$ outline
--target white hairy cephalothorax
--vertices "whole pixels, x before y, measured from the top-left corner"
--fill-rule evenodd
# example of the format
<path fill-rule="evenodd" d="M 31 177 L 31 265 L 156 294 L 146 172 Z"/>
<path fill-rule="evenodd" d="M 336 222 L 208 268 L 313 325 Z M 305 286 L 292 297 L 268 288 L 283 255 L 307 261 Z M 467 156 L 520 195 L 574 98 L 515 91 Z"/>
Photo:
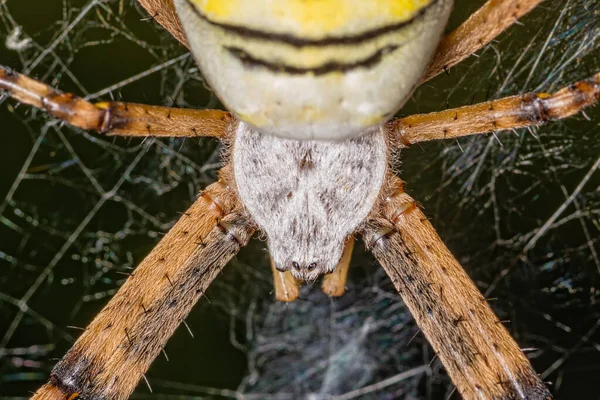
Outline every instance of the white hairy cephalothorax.
<path fill-rule="evenodd" d="M 387 148 L 384 132 L 380 129 L 357 138 L 340 141 L 301 141 L 290 139 L 283 139 L 260 133 L 240 122 L 237 129 L 232 155 L 235 179 L 240 197 L 250 215 L 267 236 L 268 246 L 276 268 L 281 271 L 290 270 L 297 279 L 313 280 L 323 274 L 333 272 L 341 257 L 346 237 L 352 234 L 369 213 L 379 194 L 387 168 Z"/>

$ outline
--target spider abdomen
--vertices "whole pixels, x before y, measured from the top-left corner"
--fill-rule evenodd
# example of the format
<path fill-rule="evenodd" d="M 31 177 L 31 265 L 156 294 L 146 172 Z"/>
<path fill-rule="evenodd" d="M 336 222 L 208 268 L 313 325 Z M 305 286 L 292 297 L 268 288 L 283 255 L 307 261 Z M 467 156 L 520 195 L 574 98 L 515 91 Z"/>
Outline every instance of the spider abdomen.
<path fill-rule="evenodd" d="M 255 0 L 175 0 L 177 10 L 193 53 L 205 79 L 228 110 L 238 118 L 261 132 L 286 138 L 301 139 L 340 139 L 358 136 L 376 128 L 395 114 L 412 93 L 431 58 L 446 24 L 453 0 L 328 0 L 314 1 L 292 0 L 265 1 Z"/>
<path fill-rule="evenodd" d="M 256 223 L 267 235 L 269 249 L 278 270 L 290 270 L 297 278 L 314 281 L 320 274 L 333 272 L 341 257 L 346 237 L 352 234 L 369 213 L 379 194 L 387 168 L 387 147 L 383 131 L 379 130 L 355 139 L 340 141 L 301 141 L 279 138 L 257 132 L 244 123 L 238 123 L 233 152 L 234 175 L 241 200 Z"/>

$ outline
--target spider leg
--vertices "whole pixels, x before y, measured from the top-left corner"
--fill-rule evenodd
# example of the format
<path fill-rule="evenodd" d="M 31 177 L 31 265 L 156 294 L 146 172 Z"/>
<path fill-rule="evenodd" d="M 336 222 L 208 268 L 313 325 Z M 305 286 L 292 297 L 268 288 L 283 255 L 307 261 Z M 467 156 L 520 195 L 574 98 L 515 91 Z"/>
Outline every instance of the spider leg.
<path fill-rule="evenodd" d="M 118 292 L 89 325 L 70 350 L 54 368 L 49 381 L 33 395 L 32 399 L 73 399 L 77 397 L 93 399 L 127 399 L 155 358 L 160 354 L 169 338 L 183 321 L 195 303 L 205 292 L 211 282 L 228 262 L 249 240 L 252 230 L 245 217 L 240 214 L 240 204 L 225 184 L 220 181 L 209 186 L 152 251 L 133 272 Z"/>
<path fill-rule="evenodd" d="M 600 99 L 600 72 L 590 79 L 576 83 L 561 89 L 553 94 L 543 93 L 530 93 L 434 113 L 414 115 L 396 120 L 388 123 L 387 127 L 396 146 L 401 147 L 429 140 L 453 138 L 480 133 L 493 132 L 524 127 L 541 125 L 547 122 L 566 118 L 575 115 L 584 109 L 597 103 Z"/>
<path fill-rule="evenodd" d="M 482 48 L 515 23 L 523 16 L 540 4 L 544 0 L 488 0 L 481 8 L 470 16 L 462 25 L 442 39 L 437 49 L 433 59 L 427 71 L 422 78 L 421 83 L 428 81 L 442 72 L 446 71 Z"/>
<path fill-rule="evenodd" d="M 186 47 L 189 48 L 185 34 L 176 13 L 173 0 L 138 0 L 138 3 L 149 13 L 150 17 L 154 19 L 174 37 L 182 44 Z"/>
<path fill-rule="evenodd" d="M 403 182 L 394 176 L 390 183 L 390 194 L 381 209 L 380 216 L 368 223 L 364 233 L 365 242 L 380 262 L 415 318 L 420 328 L 430 342 L 458 390 L 465 399 L 550 399 L 551 395 L 535 373 L 526 357 L 493 312 L 480 292 L 441 240 L 433 227 L 413 199 L 403 191 Z"/>
<path fill-rule="evenodd" d="M 275 291 L 275 296 L 278 301 L 287 302 L 293 302 L 298 298 L 301 285 L 299 281 L 295 279 L 290 271 L 281 272 L 276 269 L 274 262 L 271 257 L 271 265 L 273 276 Z"/>
<path fill-rule="evenodd" d="M 340 260 L 334 271 L 330 274 L 324 276 L 322 286 L 322 291 L 326 294 L 333 297 L 339 297 L 343 295 L 345 291 L 347 276 L 355 240 L 351 235 L 346 241 L 344 251 Z"/>
<path fill-rule="evenodd" d="M 43 83 L 0 66 L 0 90 L 4 89 L 12 97 L 21 102 L 41 109 L 53 116 L 81 129 L 92 130 L 111 135 L 140 136 L 194 137 L 199 136 L 224 137 L 233 119 L 228 112 L 217 110 L 205 110 L 185 109 L 117 102 L 102 102 L 94 104 L 72 94 L 58 91 Z"/>

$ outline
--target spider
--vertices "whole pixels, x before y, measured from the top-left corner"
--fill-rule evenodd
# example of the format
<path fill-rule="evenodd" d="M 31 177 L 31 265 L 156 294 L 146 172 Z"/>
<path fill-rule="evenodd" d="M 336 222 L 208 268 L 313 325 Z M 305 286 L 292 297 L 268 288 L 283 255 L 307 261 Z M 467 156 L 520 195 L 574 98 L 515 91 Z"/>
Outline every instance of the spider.
<path fill-rule="evenodd" d="M 286 33 L 287 24 L 271 27 L 274 32 L 250 24 L 253 18 L 268 12 L 257 2 L 249 9 L 240 2 L 229 2 L 243 11 L 229 15 L 215 2 L 176 2 L 193 50 L 197 38 L 216 35 L 214 53 L 193 51 L 208 81 L 234 114 L 210 110 L 184 110 L 124 103 L 89 103 L 6 69 L 0 70 L 0 86 L 16 99 L 41 108 L 75 126 L 107 134 L 167 136 L 213 136 L 230 144 L 219 182 L 210 185 L 146 259 L 55 368 L 49 382 L 33 397 L 46 398 L 125 398 L 130 394 L 166 341 L 224 265 L 249 239 L 255 230 L 265 231 L 273 258 L 273 271 L 277 298 L 288 302 L 296 298 L 300 280 L 312 280 L 325 272 L 324 290 L 331 295 L 342 295 L 355 233 L 361 235 L 391 278 L 464 398 L 547 398 L 551 397 L 514 341 L 492 313 L 486 302 L 439 238 L 415 201 L 403 191 L 403 184 L 388 168 L 389 153 L 420 141 L 445 138 L 536 125 L 573 115 L 600 98 L 600 74 L 551 94 L 527 94 L 427 115 L 417 115 L 386 123 L 419 82 L 423 82 L 475 52 L 540 2 L 536 1 L 491 1 L 440 43 L 429 67 L 425 69 L 450 9 L 451 1 L 416 1 L 386 22 L 386 29 L 378 29 L 379 19 L 362 35 L 351 36 L 346 28 L 339 37 L 312 38 L 311 33 L 330 26 L 305 8 L 311 30 Z M 388 83 L 366 87 L 364 75 L 359 86 L 342 86 L 350 92 L 332 90 L 316 110 L 300 94 L 308 82 L 293 86 L 296 75 L 308 78 L 309 93 L 321 93 L 333 84 L 326 80 L 397 65 L 387 63 L 404 49 L 413 57 L 410 70 L 392 85 L 394 95 L 379 104 L 337 101 L 364 90 L 380 96 Z M 185 40 L 172 5 L 167 1 L 139 1 L 176 37 Z M 381 51 L 350 61 L 355 52 L 340 52 L 332 63 L 329 46 L 355 46 L 354 40 L 367 42 L 357 55 L 370 50 L 369 41 L 391 34 Z M 250 75 L 239 81 L 239 74 L 264 73 L 259 85 L 295 89 L 260 93 L 239 83 L 253 81 Z M 301 53 L 304 46 L 315 46 L 324 39 L 326 59 L 318 52 Z M 248 36 L 273 45 L 269 52 L 250 40 L 245 43 Z M 218 43 L 224 31 L 232 36 L 231 43 Z M 271 51 L 281 51 L 275 63 L 268 58 Z M 342 2 L 326 1 L 339 12 Z M 272 165 L 261 160 L 273 152 Z M 283 51 L 270 41 L 286 43 Z M 319 201 L 323 204 L 317 211 L 311 204 Z M 396 35 L 408 41 L 395 44 Z M 298 2 L 290 1 L 289 6 L 303 7 Z M 303 54 L 297 61 L 295 51 Z M 349 173 L 343 165 L 352 165 Z"/>

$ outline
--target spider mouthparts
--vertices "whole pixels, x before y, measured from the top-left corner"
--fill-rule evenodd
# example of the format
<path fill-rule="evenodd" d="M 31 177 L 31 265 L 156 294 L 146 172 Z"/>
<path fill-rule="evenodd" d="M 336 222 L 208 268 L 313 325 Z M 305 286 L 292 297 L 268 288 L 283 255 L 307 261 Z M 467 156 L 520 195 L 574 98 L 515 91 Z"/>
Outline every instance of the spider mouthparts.
<path fill-rule="evenodd" d="M 310 282 L 314 281 L 319 278 L 323 274 L 328 272 L 326 267 L 327 266 L 320 262 L 302 262 L 293 261 L 289 265 L 288 269 L 292 274 L 295 278 L 306 282 Z"/>
<path fill-rule="evenodd" d="M 300 273 L 301 272 L 308 272 L 312 273 L 314 271 L 318 269 L 320 270 L 321 269 L 320 265 L 316 262 L 305 263 L 293 261 L 290 266 L 296 271 Z"/>

